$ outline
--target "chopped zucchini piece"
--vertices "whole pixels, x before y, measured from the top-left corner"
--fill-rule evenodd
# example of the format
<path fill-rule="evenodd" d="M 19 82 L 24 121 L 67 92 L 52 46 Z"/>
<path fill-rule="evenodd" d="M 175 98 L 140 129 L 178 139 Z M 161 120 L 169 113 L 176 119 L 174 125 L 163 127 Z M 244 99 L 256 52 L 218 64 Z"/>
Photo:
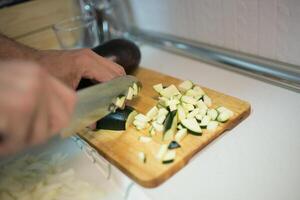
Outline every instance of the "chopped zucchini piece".
<path fill-rule="evenodd" d="M 218 115 L 218 111 L 214 109 L 210 109 L 207 111 L 207 115 L 211 117 L 211 120 L 216 120 L 216 119 Z"/>
<path fill-rule="evenodd" d="M 177 129 L 181 130 L 179 129 L 184 129 L 184 127 L 180 124 L 177 125 Z"/>
<path fill-rule="evenodd" d="M 198 100 L 195 106 L 201 109 L 208 109 L 208 107 L 202 100 Z"/>
<path fill-rule="evenodd" d="M 142 129 L 146 128 L 148 124 L 148 122 L 142 121 L 135 119 L 133 122 L 133 124 L 137 127 L 141 128 Z"/>
<path fill-rule="evenodd" d="M 170 99 L 167 103 L 167 104 L 171 112 L 172 111 L 177 110 L 177 106 L 180 102 L 177 98 L 174 98 Z"/>
<path fill-rule="evenodd" d="M 159 98 L 158 103 L 159 105 L 163 107 L 168 107 L 168 103 L 169 99 L 165 97 L 159 97 L 158 100 Z"/>
<path fill-rule="evenodd" d="M 126 97 L 124 95 L 120 95 L 122 96 L 117 97 L 115 103 L 116 106 L 121 109 L 124 109 L 126 100 Z"/>
<path fill-rule="evenodd" d="M 135 116 L 138 114 L 135 110 L 131 112 L 130 113 L 127 118 L 125 126 L 126 130 L 128 129 L 128 128 L 133 122 L 135 118 Z M 126 109 L 125 107 L 124 111 Z"/>
<path fill-rule="evenodd" d="M 205 93 L 202 89 L 202 88 L 198 86 L 194 86 L 193 89 L 195 91 L 200 95 L 198 96 L 202 96 L 206 94 Z"/>
<path fill-rule="evenodd" d="M 162 124 L 163 124 L 166 118 L 166 115 L 163 115 L 159 116 L 156 120 L 157 123 Z"/>
<path fill-rule="evenodd" d="M 139 85 L 138 87 L 137 83 L 134 82 L 132 88 L 133 86 L 133 95 L 136 96 L 138 95 L 139 89 Z"/>
<path fill-rule="evenodd" d="M 175 135 L 175 141 L 180 142 L 181 142 L 183 138 L 187 135 L 187 129 L 183 128 L 184 129 L 181 129 L 178 131 L 177 132 Z"/>
<path fill-rule="evenodd" d="M 163 146 L 162 144 L 157 154 L 156 155 L 156 159 L 158 160 L 162 160 L 165 155 L 166 154 L 168 149 L 168 145 L 167 144 L 163 144 Z"/>
<path fill-rule="evenodd" d="M 212 102 L 211 98 L 206 95 L 203 96 L 203 102 L 208 106 L 206 107 L 211 107 L 212 103 Z"/>
<path fill-rule="evenodd" d="M 155 106 L 153 107 L 146 113 L 146 118 L 147 116 L 149 120 L 151 120 L 157 116 L 158 112 L 158 108 Z"/>
<path fill-rule="evenodd" d="M 180 105 L 179 104 L 177 108 L 178 118 L 179 123 L 180 122 L 186 118 L 186 113 L 182 106 Z"/>
<path fill-rule="evenodd" d="M 160 108 L 158 112 L 158 116 L 162 116 L 162 115 L 166 116 L 169 112 L 166 108 Z"/>
<path fill-rule="evenodd" d="M 199 108 L 195 108 L 194 110 L 187 114 L 187 118 L 193 118 L 199 113 L 200 109 Z"/>
<path fill-rule="evenodd" d="M 134 95 L 134 91 L 132 87 L 129 87 L 128 90 L 126 98 L 128 100 L 132 100 Z"/>
<path fill-rule="evenodd" d="M 194 85 L 192 81 L 188 80 L 186 80 L 184 81 L 178 85 L 178 89 L 182 92 L 184 93 L 193 87 L 193 85 Z"/>
<path fill-rule="evenodd" d="M 101 119 L 96 122 L 96 130 L 102 129 L 105 130 L 126 130 L 128 127 L 132 122 L 132 117 L 136 111 L 131 107 L 127 106 L 123 109 L 117 109 L 116 112 L 111 113 L 107 115 Z"/>
<path fill-rule="evenodd" d="M 184 103 L 182 102 L 181 104 L 186 113 L 190 112 L 190 111 L 194 110 L 194 106 L 191 104 Z"/>
<path fill-rule="evenodd" d="M 234 114 L 233 111 L 232 111 L 229 109 L 223 106 L 219 107 L 216 109 L 219 113 L 224 112 L 228 112 L 228 113 L 230 116 L 231 118 Z"/>
<path fill-rule="evenodd" d="M 207 115 L 205 115 L 202 119 L 200 124 L 199 124 L 201 128 L 206 128 L 208 124 L 211 120 L 211 117 Z"/>
<path fill-rule="evenodd" d="M 175 159 L 176 155 L 176 151 L 174 150 L 171 150 L 167 151 L 167 152 L 163 158 L 162 162 L 163 164 L 167 164 L 172 163 Z"/>
<path fill-rule="evenodd" d="M 204 113 L 204 115 L 200 114 L 197 114 L 195 117 L 197 121 L 201 122 L 201 121 L 205 115 Z"/>
<path fill-rule="evenodd" d="M 150 120 L 148 117 L 140 113 L 139 114 L 135 116 L 135 120 L 138 120 L 142 122 L 149 122 Z"/>
<path fill-rule="evenodd" d="M 169 150 L 179 148 L 181 147 L 180 143 L 179 145 L 177 141 L 171 141 L 168 146 L 168 148 Z"/>
<path fill-rule="evenodd" d="M 164 130 L 164 126 L 163 125 L 156 122 L 152 122 L 152 125 L 155 131 L 158 132 L 163 132 Z"/>
<path fill-rule="evenodd" d="M 178 118 L 177 114 L 175 111 L 175 116 L 173 118 L 172 123 L 170 128 L 165 131 L 163 138 L 163 140 L 168 140 L 173 139 L 174 135 L 175 134 L 177 130 L 177 126 Z"/>
<path fill-rule="evenodd" d="M 210 131 L 215 131 L 216 130 L 218 126 L 218 122 L 216 121 L 210 121 L 207 125 L 207 130 Z"/>
<path fill-rule="evenodd" d="M 230 113 L 226 111 L 219 113 L 218 118 L 217 116 L 217 121 L 222 122 L 226 122 L 230 117 Z"/>
<path fill-rule="evenodd" d="M 177 86 L 171 85 L 168 87 L 163 89 L 160 94 L 164 97 L 170 98 L 170 97 L 180 94 L 177 88 L 175 87 Z"/>
<path fill-rule="evenodd" d="M 160 92 L 164 89 L 162 84 L 160 83 L 161 84 L 157 84 L 153 86 L 153 89 L 158 93 L 162 93 Z"/>
<path fill-rule="evenodd" d="M 202 131 L 201 128 L 198 123 L 196 119 L 194 118 L 190 118 L 192 119 L 186 119 L 181 122 L 184 127 L 187 128 L 190 133 L 194 135 L 202 135 Z"/>
<path fill-rule="evenodd" d="M 178 121 L 177 120 L 176 111 L 172 111 L 171 113 L 170 111 L 166 117 L 164 124 L 164 131 L 168 131 L 172 126 L 174 120 Z"/>
<path fill-rule="evenodd" d="M 184 96 L 181 97 L 181 101 L 185 103 L 195 105 L 197 102 L 198 101 L 194 98 L 193 97 L 184 95 Z"/>

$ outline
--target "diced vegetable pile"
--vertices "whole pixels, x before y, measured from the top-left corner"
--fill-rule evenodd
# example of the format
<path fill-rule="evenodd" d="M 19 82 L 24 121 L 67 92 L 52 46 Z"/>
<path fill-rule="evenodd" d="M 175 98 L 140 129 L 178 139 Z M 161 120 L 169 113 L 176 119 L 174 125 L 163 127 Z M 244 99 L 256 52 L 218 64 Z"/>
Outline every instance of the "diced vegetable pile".
<path fill-rule="evenodd" d="M 175 160 L 176 154 L 176 149 L 181 147 L 180 143 L 188 133 L 189 134 L 201 136 L 204 128 L 209 132 L 216 131 L 219 125 L 229 120 L 235 114 L 230 110 L 223 106 L 213 108 L 212 103 L 212 99 L 198 86 L 191 81 L 187 80 L 178 85 L 178 87 L 171 85 L 165 88 L 161 83 L 153 86 L 153 89 L 159 94 L 158 103 L 145 114 L 139 113 L 135 114 L 132 124 L 140 131 L 148 131 L 150 136 L 139 136 L 139 142 L 147 143 L 151 141 L 153 136 L 157 134 L 162 134 L 163 141 L 172 141 L 168 144 L 162 144 L 156 156 L 156 158 L 164 164 L 171 163 Z M 141 161 L 145 163 L 147 159 L 145 153 L 139 151 L 138 156 Z"/>

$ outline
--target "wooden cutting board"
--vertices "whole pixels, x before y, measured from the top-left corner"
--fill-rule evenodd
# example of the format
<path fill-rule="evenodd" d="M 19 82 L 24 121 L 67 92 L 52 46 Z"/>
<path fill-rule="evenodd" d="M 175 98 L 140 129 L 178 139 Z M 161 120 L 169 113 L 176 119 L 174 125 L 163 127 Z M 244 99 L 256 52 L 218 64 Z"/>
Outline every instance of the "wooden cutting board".
<path fill-rule="evenodd" d="M 213 101 L 213 107 L 217 107 L 222 105 L 234 111 L 235 115 L 227 122 L 219 126 L 215 132 L 209 133 L 205 130 L 202 136 L 187 135 L 181 143 L 181 148 L 176 150 L 176 160 L 172 163 L 166 165 L 155 159 L 155 157 L 162 143 L 162 138 L 161 134 L 156 135 L 152 141 L 148 143 L 142 143 L 137 139 L 141 135 L 148 135 L 147 131 L 138 131 L 133 127 L 129 127 L 129 129 L 123 132 L 106 131 L 102 130 L 96 132 L 80 133 L 80 136 L 92 146 L 104 157 L 140 185 L 151 188 L 158 186 L 169 178 L 186 165 L 192 157 L 221 134 L 237 125 L 250 114 L 250 104 L 244 101 L 204 87 L 202 87 L 204 90 Z M 135 75 L 142 83 L 143 87 L 138 97 L 129 104 L 138 111 L 144 114 L 153 106 L 157 103 L 156 99 L 157 95 L 152 88 L 153 84 L 163 83 L 164 85 L 177 84 L 181 82 L 179 79 L 143 68 L 140 68 Z M 139 160 L 137 154 L 141 151 L 145 152 L 147 156 L 147 162 L 144 164 Z"/>

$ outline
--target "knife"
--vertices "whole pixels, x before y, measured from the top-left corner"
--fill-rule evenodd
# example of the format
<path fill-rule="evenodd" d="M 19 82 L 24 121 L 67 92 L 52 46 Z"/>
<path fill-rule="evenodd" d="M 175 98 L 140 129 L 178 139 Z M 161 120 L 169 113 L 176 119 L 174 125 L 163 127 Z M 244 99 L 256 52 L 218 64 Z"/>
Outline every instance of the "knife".
<path fill-rule="evenodd" d="M 138 82 L 137 78 L 133 76 L 127 75 L 112 80 L 107 82 L 95 85 L 78 91 L 77 94 L 77 102 L 70 122 L 68 127 L 64 128 L 60 133 L 63 137 L 66 137 L 77 133 L 88 126 L 94 123 L 105 116 L 112 112 L 111 106 L 114 100 L 120 95 L 126 95 L 129 87 L 135 82 Z"/>

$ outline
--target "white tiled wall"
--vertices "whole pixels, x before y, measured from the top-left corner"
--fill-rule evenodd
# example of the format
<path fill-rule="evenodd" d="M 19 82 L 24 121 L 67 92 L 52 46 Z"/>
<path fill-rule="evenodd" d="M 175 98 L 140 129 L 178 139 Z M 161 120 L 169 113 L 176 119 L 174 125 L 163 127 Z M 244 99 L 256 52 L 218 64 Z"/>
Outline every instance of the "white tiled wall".
<path fill-rule="evenodd" d="M 130 0 L 132 10 L 136 25 L 143 29 L 161 32 L 228 48 L 261 56 L 294 64 L 300 65 L 300 0 Z"/>

